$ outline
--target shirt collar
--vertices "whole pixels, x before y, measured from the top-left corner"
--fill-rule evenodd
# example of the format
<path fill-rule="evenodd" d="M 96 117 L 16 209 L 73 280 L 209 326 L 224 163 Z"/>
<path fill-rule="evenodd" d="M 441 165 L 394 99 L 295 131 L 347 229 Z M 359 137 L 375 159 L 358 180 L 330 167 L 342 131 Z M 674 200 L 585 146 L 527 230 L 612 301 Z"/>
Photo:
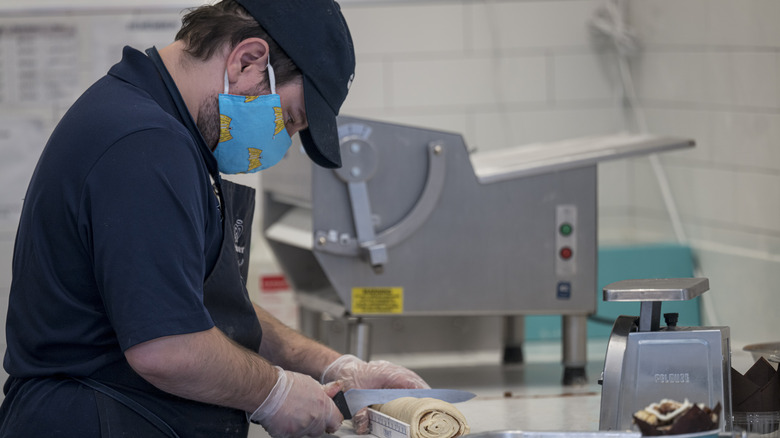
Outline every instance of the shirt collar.
<path fill-rule="evenodd" d="M 160 105 L 163 110 L 170 114 L 182 123 L 191 134 L 198 146 L 209 171 L 215 178 L 219 179 L 217 161 L 194 122 L 178 89 L 154 46 L 146 50 L 146 55 L 139 51 L 128 46 L 124 46 L 122 61 L 113 66 L 107 73 L 144 90 Z"/>

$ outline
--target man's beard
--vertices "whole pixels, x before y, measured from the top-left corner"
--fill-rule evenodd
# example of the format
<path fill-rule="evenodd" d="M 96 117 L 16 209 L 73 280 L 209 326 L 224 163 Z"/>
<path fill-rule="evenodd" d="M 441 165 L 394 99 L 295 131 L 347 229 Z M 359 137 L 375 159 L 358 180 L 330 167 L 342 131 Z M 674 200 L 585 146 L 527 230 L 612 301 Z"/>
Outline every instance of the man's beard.
<path fill-rule="evenodd" d="M 200 106 L 196 124 L 204 139 L 207 145 L 212 151 L 216 148 L 220 135 L 220 124 L 218 98 L 214 97 L 212 98 L 207 98 Z"/>

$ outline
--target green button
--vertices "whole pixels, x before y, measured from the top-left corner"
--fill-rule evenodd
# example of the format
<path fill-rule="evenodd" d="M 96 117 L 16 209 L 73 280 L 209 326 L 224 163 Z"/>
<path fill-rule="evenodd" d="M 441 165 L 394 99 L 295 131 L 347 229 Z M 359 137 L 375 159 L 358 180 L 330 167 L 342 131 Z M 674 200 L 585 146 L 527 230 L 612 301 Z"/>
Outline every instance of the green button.
<path fill-rule="evenodd" d="M 573 230 L 573 228 L 570 224 L 566 223 L 562 223 L 564 224 L 561 224 L 559 230 L 562 235 L 567 236 L 571 234 Z"/>

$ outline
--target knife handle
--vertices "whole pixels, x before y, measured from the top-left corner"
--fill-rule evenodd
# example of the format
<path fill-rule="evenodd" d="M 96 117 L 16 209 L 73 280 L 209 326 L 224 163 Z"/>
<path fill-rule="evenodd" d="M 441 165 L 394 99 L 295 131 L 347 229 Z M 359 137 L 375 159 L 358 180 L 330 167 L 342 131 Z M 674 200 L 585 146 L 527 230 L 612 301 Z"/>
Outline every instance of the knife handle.
<path fill-rule="evenodd" d="M 345 419 L 351 419 L 352 417 L 345 397 L 343 391 L 339 391 L 332 399 L 341 413 Z"/>

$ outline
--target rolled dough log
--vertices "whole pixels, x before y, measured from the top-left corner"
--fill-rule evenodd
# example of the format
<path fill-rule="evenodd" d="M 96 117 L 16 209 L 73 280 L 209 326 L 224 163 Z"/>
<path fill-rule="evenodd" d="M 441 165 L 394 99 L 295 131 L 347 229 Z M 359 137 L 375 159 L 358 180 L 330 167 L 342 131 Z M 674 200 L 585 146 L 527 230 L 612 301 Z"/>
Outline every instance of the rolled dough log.
<path fill-rule="evenodd" d="M 371 406 L 372 408 L 410 425 L 410 438 L 453 438 L 469 433 L 470 429 L 463 414 L 450 403 L 431 398 L 423 398 L 403 397 L 384 404 Z"/>

